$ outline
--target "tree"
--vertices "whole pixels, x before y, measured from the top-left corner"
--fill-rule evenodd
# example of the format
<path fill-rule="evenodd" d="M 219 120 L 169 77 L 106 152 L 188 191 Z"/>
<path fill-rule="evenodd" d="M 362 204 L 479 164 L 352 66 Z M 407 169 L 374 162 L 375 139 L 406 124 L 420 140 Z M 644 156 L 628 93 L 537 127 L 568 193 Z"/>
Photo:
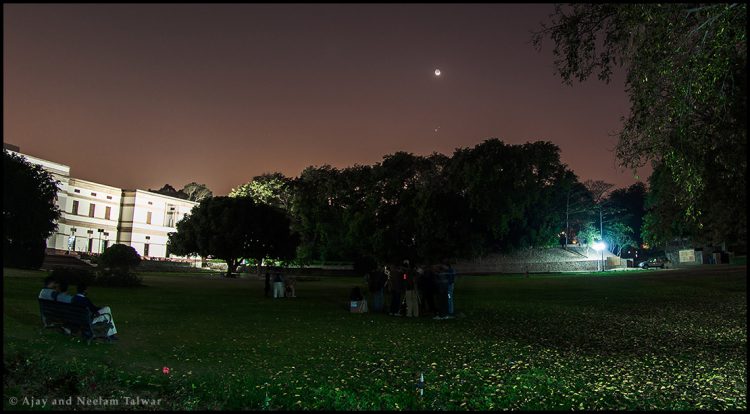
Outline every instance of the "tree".
<path fill-rule="evenodd" d="M 550 24 L 542 24 L 542 29 L 533 35 L 533 43 L 539 48 L 543 39 L 549 37 L 554 41 L 555 68 L 565 83 L 585 80 L 593 74 L 608 82 L 615 67 L 626 67 L 626 89 L 630 95 L 631 113 L 624 121 L 616 151 L 622 167 L 637 168 L 651 161 L 652 165 L 672 175 L 671 180 L 677 191 L 670 193 L 671 198 L 654 202 L 664 204 L 671 203 L 678 222 L 690 221 L 697 231 L 693 237 L 716 243 L 726 241 L 746 244 L 746 200 L 747 134 L 746 111 L 747 85 L 746 4 L 576 4 L 557 7 Z M 671 228 L 648 220 L 651 237 L 662 239 L 669 236 L 657 232 Z"/>
<path fill-rule="evenodd" d="M 289 212 L 290 206 L 292 189 L 291 188 L 291 180 L 280 173 L 277 172 L 273 173 L 267 173 L 254 177 L 251 181 L 231 190 L 228 197 L 251 197 L 255 202 L 272 205 L 283 209 Z"/>
<path fill-rule="evenodd" d="M 604 207 L 608 201 L 607 196 L 613 185 L 600 180 L 586 180 L 584 185 L 591 195 L 592 201 L 599 214 L 599 238 L 603 240 L 603 219 L 604 221 L 603 212 Z"/>
<path fill-rule="evenodd" d="M 636 243 L 633 238 L 633 229 L 622 222 L 615 222 L 610 224 L 609 224 L 604 234 L 603 239 L 606 243 L 610 251 L 617 256 L 621 257 L 623 249 Z"/>
<path fill-rule="evenodd" d="M 575 182 L 572 179 L 566 190 L 565 207 L 565 220 L 564 241 L 566 245 L 570 243 L 571 236 L 579 232 L 587 221 L 587 217 L 591 211 L 591 207 L 593 203 L 591 194 L 583 183 L 578 182 L 576 178 Z"/>
<path fill-rule="evenodd" d="M 599 240 L 601 236 L 599 228 L 595 226 L 593 222 L 588 223 L 584 224 L 577 234 L 577 238 L 580 244 L 586 246 L 591 245 L 595 240 Z"/>
<path fill-rule="evenodd" d="M 192 201 L 199 202 L 205 199 L 213 196 L 212 190 L 211 192 L 205 184 L 199 184 L 195 182 L 188 183 L 179 191 L 186 195 L 186 199 Z"/>
<path fill-rule="evenodd" d="M 292 207 L 292 213 L 295 218 L 296 225 L 302 241 L 300 247 L 299 256 L 303 261 L 318 260 L 345 260 L 351 257 L 349 250 L 344 244 L 346 231 L 344 227 L 342 197 L 338 196 L 341 191 L 339 170 L 327 165 L 319 167 L 308 167 L 304 169 L 298 178 L 294 180 L 294 189 Z"/>
<path fill-rule="evenodd" d="M 188 199 L 188 195 L 181 190 L 179 191 L 177 190 L 169 184 L 165 184 L 163 187 L 157 190 L 149 189 L 148 191 L 172 197 L 184 199 Z"/>
<path fill-rule="evenodd" d="M 609 195 L 609 204 L 615 209 L 622 212 L 620 215 L 620 222 L 632 230 L 632 241 L 631 245 L 637 247 L 641 245 L 643 241 L 641 234 L 643 223 L 643 217 L 645 213 L 644 205 L 647 191 L 646 186 L 640 182 L 632 185 L 625 189 L 617 189 L 612 191 Z"/>
<path fill-rule="evenodd" d="M 253 202 L 250 198 L 211 197 L 203 199 L 182 221 L 177 223 L 177 232 L 169 234 L 169 251 L 178 255 L 197 254 L 203 256 L 213 256 L 227 262 L 227 277 L 231 277 L 241 260 L 251 258 L 260 260 L 267 258 L 288 260 L 294 258 L 296 247 L 299 242 L 296 235 L 291 232 L 289 219 L 283 211 L 274 207 Z"/>
<path fill-rule="evenodd" d="M 565 214 L 559 207 L 565 204 L 568 189 L 577 179 L 559 159 L 559 148 L 552 143 L 541 141 L 519 145 L 508 145 L 497 139 L 489 139 L 471 149 L 457 149 L 446 167 L 450 189 L 468 201 L 474 244 L 474 255 L 501 249 L 510 249 L 527 246 L 551 245 L 556 244 L 561 227 L 565 222 Z"/>
<path fill-rule="evenodd" d="M 665 165 L 659 165 L 649 178 L 649 189 L 644 202 L 644 216 L 642 230 L 642 237 L 644 242 L 651 246 L 666 246 L 672 239 L 687 238 L 696 238 L 700 230 L 695 222 L 691 220 L 681 213 L 681 209 L 676 201 L 679 197 L 679 188 L 674 182 L 674 176 Z"/>
<path fill-rule="evenodd" d="M 32 164 L 22 157 L 3 150 L 3 229 L 4 235 L 3 256 L 6 266 L 36 269 L 40 267 L 44 259 L 47 238 L 56 230 L 60 212 L 55 203 L 58 187 L 51 174 L 38 165 Z"/>
<path fill-rule="evenodd" d="M 413 262 L 433 263 L 461 258 L 471 258 L 487 252 L 524 246 L 549 245 L 555 241 L 565 217 L 559 206 L 565 203 L 566 191 L 577 182 L 577 177 L 559 160 L 559 148 L 548 142 L 537 142 L 520 145 L 507 145 L 495 138 L 472 148 L 459 149 L 450 157 L 437 153 L 426 157 L 403 152 L 386 155 L 381 162 L 371 166 L 356 166 L 339 170 L 328 166 L 307 168 L 293 184 L 292 210 L 302 236 L 301 256 L 309 259 L 328 260 L 374 259 L 379 263 L 391 263 L 409 259 Z"/>

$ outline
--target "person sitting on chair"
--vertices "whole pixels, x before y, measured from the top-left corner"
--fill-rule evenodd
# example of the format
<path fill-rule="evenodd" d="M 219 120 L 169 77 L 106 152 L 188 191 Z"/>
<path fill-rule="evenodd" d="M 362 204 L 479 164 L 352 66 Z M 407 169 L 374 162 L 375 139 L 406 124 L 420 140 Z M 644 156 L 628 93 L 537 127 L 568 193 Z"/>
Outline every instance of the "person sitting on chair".
<path fill-rule="evenodd" d="M 351 290 L 350 297 L 350 312 L 355 313 L 364 313 L 368 311 L 367 306 L 367 302 L 361 292 L 360 288 L 357 286 Z"/>
<path fill-rule="evenodd" d="M 109 322 L 111 326 L 108 331 L 107 335 L 109 339 L 114 340 L 120 339 L 116 335 L 117 331 L 113 320 L 111 311 L 108 306 L 102 307 L 98 307 L 93 304 L 90 299 L 86 296 L 88 287 L 82 283 L 77 286 L 77 294 L 73 299 L 73 303 L 86 307 L 95 315 L 99 315 L 92 320 L 93 323 L 105 322 Z"/>
<path fill-rule="evenodd" d="M 57 281 L 51 276 L 49 276 L 44 279 L 44 288 L 40 292 L 38 297 L 41 299 L 51 300 L 54 301 L 57 295 Z"/>
<path fill-rule="evenodd" d="M 57 283 L 57 288 L 56 301 L 66 303 L 72 303 L 73 298 L 74 297 L 67 293 L 68 287 L 68 282 L 63 280 Z"/>

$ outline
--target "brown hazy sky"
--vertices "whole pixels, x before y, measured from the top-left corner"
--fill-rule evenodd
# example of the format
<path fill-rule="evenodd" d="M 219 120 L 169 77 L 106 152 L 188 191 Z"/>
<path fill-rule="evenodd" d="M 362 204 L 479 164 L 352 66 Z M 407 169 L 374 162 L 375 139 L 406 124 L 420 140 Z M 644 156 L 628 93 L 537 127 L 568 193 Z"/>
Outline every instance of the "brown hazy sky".
<path fill-rule="evenodd" d="M 4 141 L 20 146 L 22 152 L 69 165 L 73 176 L 123 188 L 158 188 L 167 182 L 179 189 L 191 180 L 206 184 L 218 196 L 262 173 L 278 171 L 295 178 L 306 166 L 328 164 L 338 167 L 379 162 L 384 155 L 401 150 L 423 155 L 436 151 L 450 155 L 458 147 L 471 147 L 492 136 L 512 144 L 547 139 L 561 147 L 561 158 L 581 179 L 601 179 L 622 188 L 636 182 L 633 174 L 618 167 L 613 151 L 622 118 L 630 110 L 621 73 L 609 86 L 595 79 L 566 87 L 553 73 L 550 41 L 538 53 L 530 43 L 530 33 L 552 12 L 552 5 L 538 4 L 411 5 L 381 4 L 294 5 L 244 4 L 100 5 L 4 4 Z M 432 74 L 437 67 L 443 72 L 439 79 Z M 644 180 L 651 170 L 642 170 L 639 177 Z"/>

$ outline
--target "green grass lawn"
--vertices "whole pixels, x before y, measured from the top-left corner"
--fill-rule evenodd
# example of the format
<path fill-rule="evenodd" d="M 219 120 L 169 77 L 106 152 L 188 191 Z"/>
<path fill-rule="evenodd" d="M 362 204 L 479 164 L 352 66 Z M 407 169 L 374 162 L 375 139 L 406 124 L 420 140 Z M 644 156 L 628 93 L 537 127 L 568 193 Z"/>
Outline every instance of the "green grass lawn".
<path fill-rule="evenodd" d="M 73 408 L 162 409 L 418 409 L 422 410 L 469 409 L 589 410 L 614 409 L 652 410 L 747 409 L 747 364 L 746 267 L 719 266 L 694 270 L 638 271 L 606 274 L 469 276 L 459 277 L 456 287 L 456 311 L 463 316 L 452 320 L 398 318 L 380 314 L 349 314 L 345 307 L 350 287 L 363 284 L 361 278 L 325 278 L 297 283 L 297 298 L 264 299 L 262 281 L 167 273 L 144 273 L 145 287 L 125 289 L 92 287 L 89 294 L 96 305 L 111 305 L 121 340 L 113 344 L 97 343 L 90 345 L 52 330 L 41 330 L 37 299 L 44 272 L 4 269 L 4 408 L 27 409 L 22 397 L 49 398 L 42 409 L 53 409 L 50 398 L 73 399 Z M 124 405 L 136 397 L 162 400 L 158 405 Z M 76 395 L 99 399 L 98 405 L 79 405 Z M 425 378 L 424 395 L 419 397 L 416 386 L 421 372 Z M 118 407 L 103 405 L 102 398 L 119 403 Z M 22 399 L 14 406 L 11 397 Z"/>

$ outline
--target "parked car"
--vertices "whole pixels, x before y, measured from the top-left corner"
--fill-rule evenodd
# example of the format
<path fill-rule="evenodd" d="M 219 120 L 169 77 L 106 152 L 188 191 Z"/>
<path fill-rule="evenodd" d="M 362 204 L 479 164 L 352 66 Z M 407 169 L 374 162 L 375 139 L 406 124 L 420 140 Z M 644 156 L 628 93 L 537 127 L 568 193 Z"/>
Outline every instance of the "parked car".
<path fill-rule="evenodd" d="M 670 262 L 667 258 L 663 257 L 657 257 L 638 263 L 638 267 L 645 269 L 658 267 L 659 268 L 663 268 L 668 267 Z"/>

